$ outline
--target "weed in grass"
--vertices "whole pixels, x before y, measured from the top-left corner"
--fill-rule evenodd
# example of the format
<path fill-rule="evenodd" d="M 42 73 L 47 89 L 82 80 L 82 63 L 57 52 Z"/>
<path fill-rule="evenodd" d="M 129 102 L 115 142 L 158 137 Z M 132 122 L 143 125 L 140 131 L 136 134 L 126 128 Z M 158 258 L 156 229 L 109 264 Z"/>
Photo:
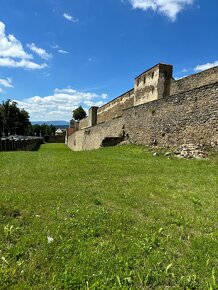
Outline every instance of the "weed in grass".
<path fill-rule="evenodd" d="M 192 201 L 194 205 L 198 206 L 202 206 L 202 204 L 201 200 L 195 197 L 192 197 Z"/>
<path fill-rule="evenodd" d="M 99 206 L 102 205 L 102 201 L 101 201 L 98 199 L 94 199 L 94 201 L 93 201 L 95 205 Z"/>

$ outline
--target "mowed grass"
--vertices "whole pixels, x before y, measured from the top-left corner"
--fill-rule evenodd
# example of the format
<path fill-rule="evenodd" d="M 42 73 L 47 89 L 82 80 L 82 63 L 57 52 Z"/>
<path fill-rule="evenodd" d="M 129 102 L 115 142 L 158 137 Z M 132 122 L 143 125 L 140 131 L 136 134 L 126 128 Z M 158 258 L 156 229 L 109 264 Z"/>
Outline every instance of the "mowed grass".
<path fill-rule="evenodd" d="M 218 289 L 218 155 L 211 156 L 209 160 L 182 160 L 154 155 L 143 147 L 131 145 L 84 152 L 72 152 L 63 144 L 47 144 L 41 146 L 40 150 L 35 152 L 14 152 L 0 153 L 0 289 L 164 289 Z"/>

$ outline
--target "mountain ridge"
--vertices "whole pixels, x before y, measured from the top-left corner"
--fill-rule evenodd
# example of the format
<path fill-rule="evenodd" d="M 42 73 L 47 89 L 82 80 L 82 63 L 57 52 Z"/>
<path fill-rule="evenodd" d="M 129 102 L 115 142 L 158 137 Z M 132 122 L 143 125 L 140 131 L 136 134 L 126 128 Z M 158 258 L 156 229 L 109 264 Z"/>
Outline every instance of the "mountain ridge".
<path fill-rule="evenodd" d="M 38 124 L 39 125 L 44 125 L 42 124 L 57 126 L 61 125 L 62 126 L 68 126 L 69 124 L 70 123 L 63 120 L 57 121 L 58 120 L 54 120 L 52 121 L 32 121 L 31 124 L 34 125 Z"/>

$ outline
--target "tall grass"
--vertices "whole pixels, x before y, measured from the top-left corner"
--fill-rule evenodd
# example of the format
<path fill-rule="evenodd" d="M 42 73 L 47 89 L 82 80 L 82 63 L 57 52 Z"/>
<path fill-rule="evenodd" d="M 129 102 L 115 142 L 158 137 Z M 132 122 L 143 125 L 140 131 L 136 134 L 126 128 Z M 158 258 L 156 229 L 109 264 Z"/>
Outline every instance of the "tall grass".
<path fill-rule="evenodd" d="M 218 289 L 218 158 L 215 154 L 208 161 L 168 159 L 164 156 L 155 156 L 143 147 L 135 146 L 124 146 L 84 152 L 72 152 L 62 144 L 49 144 L 41 146 L 38 152 L 16 152 L 0 153 L 0 185 L 0 289 L 208 289 Z"/>

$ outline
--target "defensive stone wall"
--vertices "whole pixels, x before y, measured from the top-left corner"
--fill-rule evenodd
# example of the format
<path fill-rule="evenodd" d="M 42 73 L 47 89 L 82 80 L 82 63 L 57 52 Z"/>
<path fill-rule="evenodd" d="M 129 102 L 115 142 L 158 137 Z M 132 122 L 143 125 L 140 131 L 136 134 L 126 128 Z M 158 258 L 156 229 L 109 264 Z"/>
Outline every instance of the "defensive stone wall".
<path fill-rule="evenodd" d="M 122 136 L 123 132 L 122 128 L 123 128 L 124 125 L 122 116 L 114 119 L 92 127 L 77 131 L 75 133 L 68 137 L 68 145 L 71 149 L 76 151 L 85 150 L 97 149 L 101 147 L 102 141 L 107 137 L 118 137 Z"/>
<path fill-rule="evenodd" d="M 170 95 L 173 95 L 181 93 L 187 91 L 209 84 L 216 82 L 218 79 L 218 66 L 209 69 L 196 74 L 191 75 L 187 77 L 185 77 L 179 80 L 171 80 L 170 93 Z"/>
<path fill-rule="evenodd" d="M 196 89 L 158 100 L 125 110 L 123 116 L 123 121 L 125 125 L 125 131 L 132 143 L 150 145 L 155 144 L 166 147 L 171 146 L 177 146 L 186 143 L 200 144 L 204 145 L 213 146 L 218 144 L 218 82 L 216 82 Z"/>
<path fill-rule="evenodd" d="M 134 97 L 134 106 L 140 105 L 151 101 L 165 97 L 170 95 L 170 85 L 172 77 L 172 72 L 173 68 L 172 65 L 160 64 L 158 64 L 152 68 L 149 69 L 141 74 L 137 77 L 135 78 L 134 91 L 135 96 Z"/>
<path fill-rule="evenodd" d="M 133 89 L 129 91 L 120 96 L 119 97 L 104 105 L 98 109 L 97 118 L 97 122 L 98 124 L 103 122 L 111 120 L 114 118 L 116 118 L 122 116 L 123 112 L 123 110 L 134 106 L 134 89 Z"/>
<path fill-rule="evenodd" d="M 206 85 L 183 93 L 167 97 L 137 106 L 124 110 L 122 117 L 117 118 L 95 126 L 86 129 L 80 130 L 76 132 L 68 138 L 68 146 L 74 150 L 87 150 L 100 148 L 103 140 L 107 137 L 120 137 L 124 132 L 131 142 L 136 144 L 151 145 L 155 144 L 166 147 L 177 146 L 186 143 L 200 144 L 210 146 L 217 146 L 218 142 L 218 82 Z"/>
<path fill-rule="evenodd" d="M 85 118 L 81 120 L 80 119 L 79 126 L 79 130 L 89 127 L 89 116 Z"/>
<path fill-rule="evenodd" d="M 218 66 L 176 81 L 172 79 L 172 65 L 158 64 L 135 78 L 135 85 L 133 89 L 99 108 L 94 106 L 90 108 L 88 117 L 80 121 L 79 128 L 80 129 L 66 139 L 69 147 L 75 150 L 87 150 L 99 148 L 102 144 L 113 144 L 109 142 L 117 142 L 119 137 L 125 133 L 127 138 L 132 142 L 138 144 L 150 145 L 155 144 L 166 147 L 171 146 L 177 146 L 187 143 L 200 144 L 210 146 L 218 146 Z"/>

